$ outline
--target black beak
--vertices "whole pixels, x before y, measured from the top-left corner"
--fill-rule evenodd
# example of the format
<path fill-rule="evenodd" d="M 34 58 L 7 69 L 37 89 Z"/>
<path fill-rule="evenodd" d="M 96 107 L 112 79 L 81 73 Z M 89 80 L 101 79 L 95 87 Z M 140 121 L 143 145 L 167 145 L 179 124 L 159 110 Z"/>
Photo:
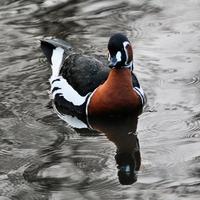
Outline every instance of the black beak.
<path fill-rule="evenodd" d="M 110 68 L 112 68 L 116 66 L 118 62 L 116 56 L 112 56 L 114 57 L 111 57 L 109 65 Z"/>

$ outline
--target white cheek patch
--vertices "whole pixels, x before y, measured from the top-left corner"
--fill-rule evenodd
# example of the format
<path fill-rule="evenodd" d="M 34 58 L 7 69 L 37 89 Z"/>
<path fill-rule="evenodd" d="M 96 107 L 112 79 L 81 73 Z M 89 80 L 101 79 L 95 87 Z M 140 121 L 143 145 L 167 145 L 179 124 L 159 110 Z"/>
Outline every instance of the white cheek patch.
<path fill-rule="evenodd" d="M 121 52 L 119 50 L 116 55 L 117 62 L 120 62 L 121 60 Z"/>
<path fill-rule="evenodd" d="M 53 100 L 57 94 L 64 97 L 67 101 L 72 103 L 73 105 L 78 106 L 82 105 L 86 100 L 87 98 L 87 94 L 86 96 L 82 96 L 68 83 L 66 79 L 65 79 L 61 76 L 59 76 L 60 71 L 62 64 L 64 56 L 64 49 L 60 47 L 58 47 L 53 50 L 51 59 L 52 65 L 51 64 L 52 71 L 52 75 L 49 81 L 50 81 L 51 85 L 51 96 Z"/>

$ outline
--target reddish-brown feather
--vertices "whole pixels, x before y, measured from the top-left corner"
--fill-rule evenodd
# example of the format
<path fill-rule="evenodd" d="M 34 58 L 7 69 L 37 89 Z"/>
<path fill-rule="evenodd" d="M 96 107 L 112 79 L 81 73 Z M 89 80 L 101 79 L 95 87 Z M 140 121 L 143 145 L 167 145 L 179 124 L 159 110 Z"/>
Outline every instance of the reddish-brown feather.
<path fill-rule="evenodd" d="M 115 115 L 120 115 L 124 114 L 135 113 L 136 114 L 140 112 L 141 108 L 141 102 L 140 98 L 137 93 L 133 90 L 132 83 L 132 76 L 130 70 L 128 69 L 122 68 L 124 69 L 112 69 L 108 77 L 104 84 L 98 87 L 91 98 L 88 107 L 88 112 L 89 116 Z"/>
<path fill-rule="evenodd" d="M 132 48 L 130 44 L 129 43 L 126 47 L 128 55 L 128 63 L 130 63 L 132 61 L 133 57 L 133 52 Z"/>

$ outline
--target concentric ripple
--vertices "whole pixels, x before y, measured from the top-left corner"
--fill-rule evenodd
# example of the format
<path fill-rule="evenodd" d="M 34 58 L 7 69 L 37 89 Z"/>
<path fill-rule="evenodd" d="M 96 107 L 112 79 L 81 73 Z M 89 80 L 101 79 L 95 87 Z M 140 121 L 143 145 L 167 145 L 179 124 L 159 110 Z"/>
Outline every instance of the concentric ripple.
<path fill-rule="evenodd" d="M 40 188 L 44 190 L 49 189 L 49 185 L 51 185 L 51 191 L 63 191 L 67 188 L 80 187 L 82 192 L 87 192 L 88 186 L 99 193 L 103 193 L 104 189 L 112 188 L 119 184 L 117 178 L 117 170 L 115 162 L 114 163 L 115 148 L 111 148 L 108 142 L 103 136 L 95 138 L 75 139 L 71 139 L 63 144 L 61 148 L 58 149 L 52 148 L 41 151 L 41 160 L 36 161 L 36 163 L 29 165 L 25 171 L 24 175 L 27 181 L 38 183 L 34 186 Z M 105 152 L 110 152 L 109 154 Z"/>
<path fill-rule="evenodd" d="M 151 139 L 156 138 L 156 139 L 160 138 L 164 136 L 163 140 L 166 136 L 168 139 L 174 137 L 174 133 L 177 136 L 184 133 L 188 131 L 188 128 L 185 121 L 187 118 L 186 119 L 183 115 L 183 118 L 180 116 L 179 111 L 173 108 L 173 110 L 168 110 L 168 106 L 165 110 L 165 113 L 151 112 L 146 113 L 142 115 L 139 123 L 138 132 L 142 135 L 144 134 L 143 138 L 144 137 Z"/>

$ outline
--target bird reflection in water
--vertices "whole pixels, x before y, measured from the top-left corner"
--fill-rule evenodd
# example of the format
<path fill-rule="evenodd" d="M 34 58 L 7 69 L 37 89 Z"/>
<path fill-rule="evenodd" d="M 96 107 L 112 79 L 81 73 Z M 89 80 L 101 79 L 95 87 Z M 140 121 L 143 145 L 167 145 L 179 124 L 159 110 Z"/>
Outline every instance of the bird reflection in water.
<path fill-rule="evenodd" d="M 67 115 L 63 115 L 59 112 L 57 112 L 60 118 L 67 122 L 70 125 L 75 128 L 81 129 L 82 128 L 88 128 L 105 134 L 108 139 L 115 144 L 116 148 L 116 153 L 115 158 L 118 170 L 118 174 L 119 182 L 123 185 L 128 185 L 132 184 L 137 181 L 137 171 L 139 171 L 141 163 L 141 159 L 139 141 L 137 137 L 137 129 L 138 115 L 120 116 L 114 117 L 114 116 L 106 118 L 97 118 L 81 119 Z"/>
<path fill-rule="evenodd" d="M 137 181 L 137 171 L 140 169 L 141 161 L 139 142 L 139 141 L 136 134 L 138 117 L 136 116 L 128 116 L 124 117 L 118 117 L 106 119 L 97 118 L 95 119 L 89 119 L 89 123 L 92 128 L 96 130 L 104 133 L 109 140 L 115 144 L 117 149 L 116 152 L 115 158 L 118 170 L 118 174 L 119 182 L 124 185 L 128 185 L 133 183 Z"/>

